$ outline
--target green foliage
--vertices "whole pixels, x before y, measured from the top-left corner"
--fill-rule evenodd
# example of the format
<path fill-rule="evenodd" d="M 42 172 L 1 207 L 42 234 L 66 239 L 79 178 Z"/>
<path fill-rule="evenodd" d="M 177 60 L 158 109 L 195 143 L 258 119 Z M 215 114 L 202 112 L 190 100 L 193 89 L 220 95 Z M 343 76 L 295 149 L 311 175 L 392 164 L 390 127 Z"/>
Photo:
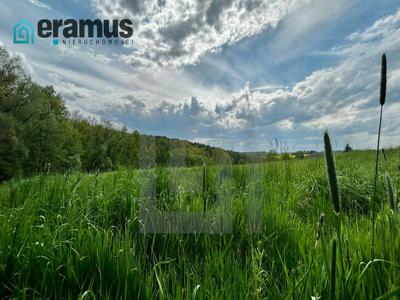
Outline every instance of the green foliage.
<path fill-rule="evenodd" d="M 332 239 L 337 217 L 332 212 L 323 158 L 272 162 L 260 165 L 207 166 L 205 178 L 203 167 L 185 168 L 160 167 L 146 170 L 126 169 L 107 173 L 54 175 L 38 176 L 22 180 L 13 180 L 0 186 L 0 298 L 77 298 L 90 295 L 107 299 L 126 298 L 192 298 L 193 293 L 200 299 L 210 298 L 251 299 L 276 299 L 321 297 L 326 300 L 332 295 L 337 299 L 362 299 L 396 294 L 400 276 L 400 258 L 399 215 L 390 213 L 382 178 L 377 196 L 382 198 L 382 210 L 377 212 L 375 246 L 377 257 L 372 257 L 369 249 L 371 218 L 360 210 L 346 210 L 346 201 L 356 201 L 373 192 L 373 152 L 354 151 L 336 157 L 338 179 L 342 204 L 341 235 L 334 247 Z M 227 200 L 231 202 L 232 233 L 223 235 L 187 234 L 145 234 L 140 231 L 142 224 L 140 209 L 141 202 L 148 194 L 142 190 L 149 180 L 154 179 L 154 197 L 158 210 L 203 212 L 203 177 L 207 188 L 207 213 L 213 214 L 223 209 Z M 397 168 L 398 150 L 387 150 L 387 171 L 391 176 L 394 190 L 399 187 L 400 174 Z M 249 227 L 251 213 L 261 212 L 261 232 L 251 234 Z M 303 195 L 309 195 L 311 214 L 300 216 L 296 203 L 302 200 Z M 306 175 L 309 183 L 303 184 Z M 316 231 L 318 217 L 320 222 Z M 325 212 L 325 218 L 319 216 Z"/>
<path fill-rule="evenodd" d="M 126 128 L 119 130 L 115 129 L 110 122 L 106 122 L 83 118 L 76 114 L 69 114 L 61 98 L 52 87 L 42 87 L 32 82 L 24 72 L 19 58 L 11 55 L 5 48 L 0 46 L 0 132 L 0 182 L 18 176 L 27 176 L 44 172 L 87 171 L 104 171 L 115 170 L 121 167 L 134 168 L 147 168 L 157 166 L 194 166 L 206 163 L 212 165 L 218 163 L 230 164 L 248 161 L 246 155 L 216 148 L 205 145 L 161 137 L 156 137 L 141 135 L 136 131 L 128 132 Z M 250 157 L 255 161 L 261 161 L 261 157 Z"/>
<path fill-rule="evenodd" d="M 27 150 L 21 139 L 20 129 L 17 122 L 10 116 L 0 112 L 0 133 L 1 131 L 0 140 L 0 181 L 5 180 L 13 176 L 18 175 L 22 172 L 22 166 L 24 161 L 27 157 Z"/>
<path fill-rule="evenodd" d="M 387 188 L 387 193 L 390 206 L 390 207 L 394 212 L 396 209 L 396 205 L 395 200 L 394 193 L 391 181 L 391 179 L 388 173 L 386 173 L 385 176 Z"/>
<path fill-rule="evenodd" d="M 331 276 L 330 281 L 331 279 L 330 294 L 330 298 L 331 300 L 335 300 L 336 286 L 336 274 L 337 270 L 336 259 L 336 247 L 337 249 L 336 240 L 337 240 L 335 236 L 333 238 L 332 247 L 331 266 L 330 268 L 331 272 Z"/>

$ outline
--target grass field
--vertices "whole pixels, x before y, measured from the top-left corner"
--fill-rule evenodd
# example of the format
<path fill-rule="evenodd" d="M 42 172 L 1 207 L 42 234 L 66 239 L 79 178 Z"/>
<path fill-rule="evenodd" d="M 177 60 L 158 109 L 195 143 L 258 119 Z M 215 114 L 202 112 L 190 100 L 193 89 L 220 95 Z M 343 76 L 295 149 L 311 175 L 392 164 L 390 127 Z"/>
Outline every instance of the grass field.
<path fill-rule="evenodd" d="M 396 198 L 400 185 L 400 150 L 389 150 L 381 160 L 377 192 L 378 206 L 376 215 L 374 243 L 371 239 L 371 198 L 373 191 L 375 155 L 374 151 L 356 151 L 336 155 L 336 166 L 341 198 L 341 212 L 338 217 L 333 211 L 324 158 L 318 158 L 233 166 L 208 166 L 205 173 L 203 168 L 170 168 L 147 170 L 123 170 L 107 173 L 91 174 L 73 173 L 66 175 L 49 175 L 11 181 L 0 186 L 0 298 L 22 298 L 118 299 L 123 298 L 156 299 L 160 298 L 183 299 L 283 299 L 373 299 L 386 294 L 384 300 L 400 293 L 400 213 L 390 210 L 384 173 L 390 174 Z M 231 233 L 219 234 L 144 234 L 140 208 L 150 196 L 160 211 L 203 212 L 205 200 L 207 213 L 212 215 L 224 210 L 231 222 Z M 252 230 L 252 213 L 262 216 L 256 230 Z M 326 216 L 319 226 L 317 242 L 317 226 L 322 212 Z M 341 223 L 340 233 L 334 234 L 337 222 Z"/>

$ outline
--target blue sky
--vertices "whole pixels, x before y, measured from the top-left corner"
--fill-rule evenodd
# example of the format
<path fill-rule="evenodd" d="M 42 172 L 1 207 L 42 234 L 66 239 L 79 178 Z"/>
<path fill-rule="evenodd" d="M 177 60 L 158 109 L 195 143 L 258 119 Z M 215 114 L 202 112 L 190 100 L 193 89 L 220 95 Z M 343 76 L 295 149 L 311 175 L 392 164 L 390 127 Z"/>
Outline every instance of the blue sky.
<path fill-rule="evenodd" d="M 388 57 L 389 71 L 388 94 L 383 127 L 383 143 L 386 147 L 400 145 L 400 4 L 393 0 L 354 1 L 350 0 L 277 0 L 261 1 L 232 0 L 182 1 L 95 0 L 87 1 L 23 0 L 6 1 L 0 0 L 0 42 L 14 54 L 22 57 L 26 68 L 34 80 L 42 84 L 53 85 L 65 100 L 68 109 L 99 120 L 111 120 L 115 125 L 148 134 L 163 135 L 200 142 L 241 151 L 259 151 L 274 148 L 273 142 L 276 138 L 290 150 L 309 149 L 321 150 L 323 130 L 329 129 L 336 148 L 344 148 L 346 142 L 357 148 L 370 148 L 375 144 L 378 119 L 380 56 L 385 52 Z M 35 24 L 41 18 L 56 19 L 78 18 L 131 19 L 135 25 L 133 46 L 53 46 L 50 40 L 37 38 L 34 45 L 13 45 L 11 28 L 23 18 Z"/>

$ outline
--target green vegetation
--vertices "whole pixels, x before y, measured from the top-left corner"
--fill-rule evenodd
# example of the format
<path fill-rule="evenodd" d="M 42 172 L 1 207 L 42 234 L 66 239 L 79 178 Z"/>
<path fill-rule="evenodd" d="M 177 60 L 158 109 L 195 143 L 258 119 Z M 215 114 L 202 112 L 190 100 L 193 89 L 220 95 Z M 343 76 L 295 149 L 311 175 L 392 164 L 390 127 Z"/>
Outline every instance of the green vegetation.
<path fill-rule="evenodd" d="M 308 299 L 315 297 L 342 299 L 373 299 L 386 293 L 398 294 L 400 283 L 400 255 L 399 214 L 390 209 L 384 173 L 390 174 L 392 193 L 397 194 L 400 187 L 400 150 L 386 150 L 387 161 L 379 175 L 376 194 L 381 201 L 376 217 L 375 254 L 371 254 L 371 223 L 369 201 L 374 189 L 374 151 L 342 153 L 336 157 L 336 168 L 340 199 L 340 233 L 336 231 L 338 215 L 334 210 L 330 197 L 329 183 L 323 158 L 284 161 L 250 165 L 201 167 L 187 168 L 160 168 L 148 170 L 122 170 L 114 172 L 89 174 L 75 173 L 39 176 L 23 180 L 13 180 L 0 186 L 0 293 L 3 297 L 84 298 L 186 298 L 225 298 L 230 299 L 293 298 Z M 207 199 L 207 212 L 218 212 L 226 199 L 231 199 L 232 234 L 141 234 L 140 207 L 147 195 L 144 191 L 156 174 L 154 198 L 156 207 L 163 211 L 203 211 L 204 199 Z M 249 232 L 249 204 L 255 201 L 260 204 L 263 221 L 260 232 Z M 316 224 L 322 213 L 326 214 L 316 229 Z"/>
<path fill-rule="evenodd" d="M 289 299 L 395 299 L 400 297 L 400 216 L 398 212 L 400 183 L 400 149 L 382 149 L 384 163 L 380 165 L 380 128 L 377 151 L 354 151 L 348 144 L 344 153 L 334 154 L 328 133 L 324 134 L 325 158 L 313 152 L 282 153 L 269 152 L 265 163 L 248 163 L 264 161 L 264 153 L 241 154 L 198 144 L 118 130 L 106 123 L 99 123 L 70 115 L 52 87 L 39 87 L 24 74 L 19 60 L 0 47 L 0 181 L 9 180 L 0 184 L 0 299 L 16 298 L 97 299 Z M 156 222 L 155 217 L 172 213 L 197 213 L 216 230 L 212 233 L 146 233 L 146 224 Z M 386 56 L 382 60 L 381 106 L 380 125 L 386 92 Z M 226 226 L 232 231 L 222 235 Z M 20 176 L 35 175 L 26 179 Z"/>
<path fill-rule="evenodd" d="M 32 81 L 25 73 L 19 58 L 11 55 L 4 47 L 0 46 L 0 182 L 18 176 L 28 176 L 34 174 L 53 172 L 64 172 L 68 170 L 97 171 L 104 171 L 115 170 L 122 166 L 131 168 L 146 167 L 152 167 L 156 165 L 189 166 L 226 162 L 239 163 L 262 161 L 263 157 L 257 154 L 243 154 L 212 147 L 206 145 L 162 137 L 141 135 L 137 131 L 129 132 L 125 129 L 117 130 L 108 122 L 85 119 L 78 115 L 69 113 L 66 108 L 63 101 L 52 87 L 42 87 Z"/>

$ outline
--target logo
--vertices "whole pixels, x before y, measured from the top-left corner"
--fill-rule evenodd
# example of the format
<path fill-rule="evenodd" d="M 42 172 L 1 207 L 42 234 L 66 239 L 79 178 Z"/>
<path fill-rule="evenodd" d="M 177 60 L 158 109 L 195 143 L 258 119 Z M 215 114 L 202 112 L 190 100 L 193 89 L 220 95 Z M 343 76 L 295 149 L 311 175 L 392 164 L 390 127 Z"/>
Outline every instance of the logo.
<path fill-rule="evenodd" d="M 54 20 L 42 19 L 37 22 L 36 27 L 37 37 L 41 39 L 51 39 L 53 45 L 125 45 L 132 42 L 131 38 L 134 30 L 133 22 L 129 19 L 117 20 L 81 19 L 77 20 L 73 19 L 68 19 L 64 20 L 60 19 Z M 34 44 L 35 29 L 33 25 L 25 20 L 23 20 L 14 26 L 13 35 L 15 44 Z"/>
<path fill-rule="evenodd" d="M 34 31 L 35 33 L 34 27 L 32 24 L 25 20 L 23 20 L 14 26 L 13 31 L 13 40 L 14 44 L 33 44 L 34 42 Z"/>

